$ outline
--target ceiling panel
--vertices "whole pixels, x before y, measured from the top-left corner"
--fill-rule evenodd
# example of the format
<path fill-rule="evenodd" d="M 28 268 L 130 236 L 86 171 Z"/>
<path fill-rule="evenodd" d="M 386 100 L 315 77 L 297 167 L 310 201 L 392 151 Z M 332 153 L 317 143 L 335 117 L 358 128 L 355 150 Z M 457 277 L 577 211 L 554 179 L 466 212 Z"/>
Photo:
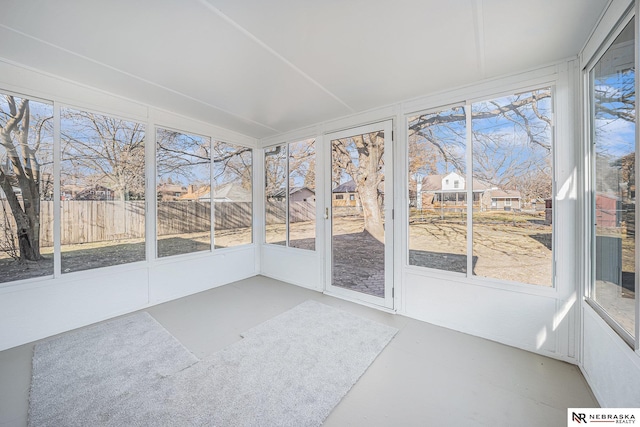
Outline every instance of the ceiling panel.
<path fill-rule="evenodd" d="M 489 76 L 501 75 L 576 56 L 582 47 L 609 0 L 590 0 L 586 2 L 578 0 L 538 0 L 534 2 L 525 2 L 505 0 L 483 0 L 482 17 L 484 24 L 484 43 L 486 71 Z"/>
<path fill-rule="evenodd" d="M 79 0 L 4 0 L 0 17 L 0 57 L 255 137 L 268 136 L 361 111 L 472 83 L 481 79 L 516 72 L 576 55 L 608 0 L 538 0 L 534 2 L 519 0 L 377 0 L 267 0 L 114 0 L 99 2 Z"/>
<path fill-rule="evenodd" d="M 207 0 L 224 14 L 299 67 L 331 92 L 358 111 L 383 105 L 461 84 L 478 78 L 478 64 L 475 46 L 473 4 L 470 0 L 448 2 L 429 0 L 365 1 L 347 1 L 277 0 L 266 2 L 254 2 L 250 8 L 243 3 L 232 0 Z"/>

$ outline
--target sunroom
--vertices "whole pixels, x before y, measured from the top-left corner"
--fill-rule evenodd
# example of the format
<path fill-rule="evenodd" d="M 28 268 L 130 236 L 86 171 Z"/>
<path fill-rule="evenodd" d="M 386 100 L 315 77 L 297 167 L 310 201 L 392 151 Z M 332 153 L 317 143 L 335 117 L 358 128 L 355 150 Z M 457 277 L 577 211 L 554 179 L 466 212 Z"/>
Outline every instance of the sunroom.
<path fill-rule="evenodd" d="M 251 342 L 243 333 L 311 298 L 400 330 L 344 398 L 328 408 L 327 425 L 509 424 L 510 417 L 563 426 L 570 408 L 640 408 L 640 314 L 635 192 L 638 134 L 636 106 L 639 24 L 634 0 L 497 1 L 250 2 L 219 0 L 104 2 L 10 1 L 0 7 L 0 94 L 0 424 L 38 424 L 30 398 L 33 348 L 57 335 L 146 311 L 202 361 L 237 341 Z M 454 389 L 467 384 L 464 374 L 475 382 L 457 398 Z M 461 405 L 458 421 L 443 417 Z M 375 401 L 381 393 L 391 399 L 385 406 Z M 440 388 L 428 388 L 432 375 Z"/>

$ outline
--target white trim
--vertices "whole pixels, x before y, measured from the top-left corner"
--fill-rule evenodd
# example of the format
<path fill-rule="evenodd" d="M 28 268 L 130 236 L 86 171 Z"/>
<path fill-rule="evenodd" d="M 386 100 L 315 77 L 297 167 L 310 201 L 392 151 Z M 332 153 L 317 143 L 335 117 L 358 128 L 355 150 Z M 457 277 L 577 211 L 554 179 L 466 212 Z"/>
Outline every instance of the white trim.
<path fill-rule="evenodd" d="M 61 227 L 61 172 L 62 168 L 61 159 L 61 105 L 55 101 L 53 105 L 54 111 L 53 134 L 53 167 L 54 183 L 53 206 L 54 211 L 53 216 L 54 225 L 53 232 L 53 246 L 54 268 L 53 277 L 57 278 L 61 277 L 61 236 L 62 232 Z"/>
<path fill-rule="evenodd" d="M 597 22 L 579 53 L 580 63 L 580 69 L 585 69 L 601 49 L 602 46 L 611 35 L 612 32 L 616 29 L 621 18 L 625 16 L 633 4 L 633 0 L 610 0 L 608 4 L 600 16 Z"/>

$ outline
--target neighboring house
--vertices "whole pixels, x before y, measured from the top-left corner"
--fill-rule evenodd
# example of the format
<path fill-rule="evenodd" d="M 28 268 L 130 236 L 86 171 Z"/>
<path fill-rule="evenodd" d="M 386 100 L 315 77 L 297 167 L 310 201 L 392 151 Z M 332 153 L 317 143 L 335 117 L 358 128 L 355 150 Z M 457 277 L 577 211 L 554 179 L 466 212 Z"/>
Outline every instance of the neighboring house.
<path fill-rule="evenodd" d="M 424 177 L 418 196 L 422 199 L 419 204 L 424 208 L 448 206 L 457 207 L 455 206 L 464 207 L 467 203 L 467 190 L 466 179 L 462 176 L 455 172 L 444 175 L 429 175 Z M 474 205 L 479 205 L 483 194 L 490 188 L 490 185 L 479 180 L 473 179 L 473 201 Z"/>
<path fill-rule="evenodd" d="M 294 187 L 290 189 L 290 196 L 289 198 L 291 202 L 311 202 L 315 203 L 316 199 L 315 192 L 307 187 Z"/>
<path fill-rule="evenodd" d="M 418 194 L 418 206 L 425 208 L 458 207 L 462 208 L 467 206 L 467 190 L 466 179 L 455 171 L 444 175 L 427 175 L 422 181 L 420 190 Z M 481 180 L 473 179 L 472 191 L 474 207 L 484 210 L 500 210 L 521 209 L 521 195 L 519 191 L 511 190 L 503 190 Z"/>
<path fill-rule="evenodd" d="M 214 202 L 252 202 L 252 196 L 251 192 L 238 183 L 227 183 L 214 188 Z M 207 185 L 198 188 L 194 185 L 189 185 L 187 188 L 187 192 L 178 199 L 182 201 L 186 200 L 188 201 L 211 202 L 211 187 Z"/>
<path fill-rule="evenodd" d="M 489 208 L 492 210 L 518 210 L 522 208 L 521 203 L 521 192 L 513 190 L 489 189 L 484 194 L 483 201 L 486 200 L 489 204 Z"/>
<path fill-rule="evenodd" d="M 289 190 L 289 200 L 292 202 L 316 202 L 315 192 L 307 187 L 291 187 Z M 272 194 L 267 196 L 267 200 L 284 201 L 286 193 L 286 189 L 283 188 L 276 191 Z"/>
<path fill-rule="evenodd" d="M 252 202 L 252 196 L 251 191 L 247 189 L 238 183 L 228 183 L 215 187 L 214 188 L 214 202 Z M 210 201 L 210 192 L 202 196 L 201 201 Z"/>
<path fill-rule="evenodd" d="M 210 195 L 211 191 L 211 187 L 208 185 L 197 187 L 191 183 L 187 188 L 187 192 L 178 198 L 178 200 L 183 201 L 205 201 L 210 202 L 211 197 Z"/>
<path fill-rule="evenodd" d="M 115 192 L 111 189 L 102 185 L 96 184 L 96 185 L 83 189 L 79 191 L 73 196 L 73 200 L 96 201 L 101 201 L 114 200 Z"/>
<path fill-rule="evenodd" d="M 356 186 L 355 181 L 351 180 L 336 187 L 332 192 L 332 205 L 338 207 L 359 207 L 361 204 L 356 190 Z"/>
<path fill-rule="evenodd" d="M 598 192 L 597 191 L 596 196 L 595 210 L 596 222 L 599 227 L 616 227 L 620 225 L 621 213 L 621 204 L 620 199 L 617 195 L 608 193 Z"/>
<path fill-rule="evenodd" d="M 157 186 L 157 196 L 158 200 L 163 201 L 175 201 L 180 199 L 183 195 L 187 193 L 187 188 L 178 184 L 174 184 L 169 182 L 161 183 Z"/>

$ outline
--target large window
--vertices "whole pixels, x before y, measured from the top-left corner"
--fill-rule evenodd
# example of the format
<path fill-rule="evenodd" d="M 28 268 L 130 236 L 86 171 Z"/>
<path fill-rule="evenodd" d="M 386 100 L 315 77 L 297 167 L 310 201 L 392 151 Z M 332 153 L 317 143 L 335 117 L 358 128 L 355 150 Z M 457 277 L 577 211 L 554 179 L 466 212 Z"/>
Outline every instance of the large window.
<path fill-rule="evenodd" d="M 211 250 L 211 140 L 207 137 L 158 128 L 156 133 L 157 181 L 157 222 L 156 226 L 157 242 L 157 256 L 162 257 Z"/>
<path fill-rule="evenodd" d="M 410 199 L 409 232 L 409 263 L 413 265 L 464 273 L 467 271 L 467 226 L 466 139 L 466 116 L 462 106 L 420 115 L 410 118 L 408 123 L 409 139 L 409 193 Z"/>
<path fill-rule="evenodd" d="M 472 104 L 473 177 L 474 208 L 473 213 L 473 273 L 478 276 L 546 286 L 552 286 L 553 268 L 552 245 L 552 174 L 551 89 L 544 89 Z"/>
<path fill-rule="evenodd" d="M 53 274 L 53 111 L 52 105 L 9 95 L 3 95 L 0 99 L 0 282 L 5 282 L 49 275 Z"/>
<path fill-rule="evenodd" d="M 636 247 L 635 238 L 636 208 L 635 163 L 637 158 L 635 130 L 636 122 L 634 21 L 632 19 L 589 71 L 590 93 L 590 116 L 594 178 L 592 196 L 592 210 L 594 226 L 592 230 L 593 268 L 589 298 L 599 311 L 628 342 L 632 343 L 635 335 L 636 307 Z"/>
<path fill-rule="evenodd" d="M 214 242 L 216 248 L 230 247 L 252 243 L 252 149 L 214 140 L 213 144 L 214 172 L 214 186 L 213 190 L 214 204 Z"/>
<path fill-rule="evenodd" d="M 311 250 L 315 250 L 315 213 L 316 205 L 315 182 L 315 139 L 309 139 L 265 149 L 265 205 L 266 243 Z"/>
<path fill-rule="evenodd" d="M 61 111 L 61 257 L 63 273 L 145 260 L 145 127 L 141 124 L 95 113 L 64 108 Z"/>
<path fill-rule="evenodd" d="M 409 151 L 409 264 L 511 282 L 548 286 L 553 285 L 552 224 L 552 95 L 550 87 L 529 92 L 413 116 L 408 119 Z M 472 170 L 469 178 L 468 167 Z"/>

